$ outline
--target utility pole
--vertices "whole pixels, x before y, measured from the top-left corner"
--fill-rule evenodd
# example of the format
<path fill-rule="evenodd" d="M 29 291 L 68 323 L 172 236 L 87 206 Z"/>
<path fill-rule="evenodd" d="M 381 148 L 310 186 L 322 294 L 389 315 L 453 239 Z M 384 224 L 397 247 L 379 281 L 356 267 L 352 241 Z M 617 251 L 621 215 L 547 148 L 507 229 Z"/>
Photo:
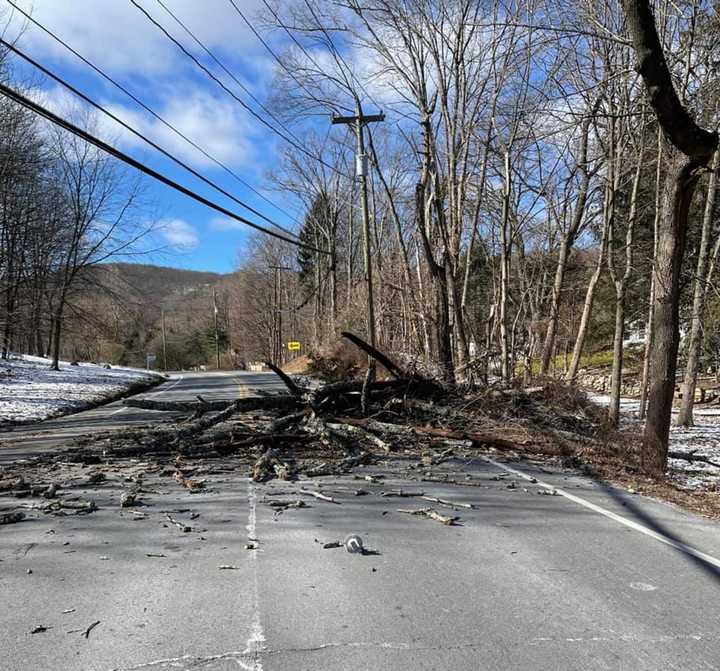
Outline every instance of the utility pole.
<path fill-rule="evenodd" d="M 216 352 L 216 369 L 219 370 L 220 368 L 220 340 L 219 336 L 218 315 L 217 298 L 216 294 L 216 290 L 213 286 L 213 301 L 214 323 L 215 338 Z"/>
<path fill-rule="evenodd" d="M 275 330 L 275 337 L 273 341 L 273 352 L 274 363 L 280 367 L 283 363 L 284 351 L 282 333 L 282 296 L 283 288 L 281 276 L 279 270 L 292 271 L 292 268 L 286 266 L 272 265 L 270 267 L 274 272 L 274 299 L 273 304 L 274 314 L 273 323 Z"/>
<path fill-rule="evenodd" d="M 360 101 L 356 97 L 356 116 L 332 116 L 332 125 L 342 124 L 354 126 L 356 138 L 356 176 L 360 184 L 363 224 L 363 236 L 365 271 L 367 287 L 368 333 L 370 344 L 374 347 L 376 346 L 375 323 L 370 238 L 370 230 L 367 185 L 367 157 L 365 153 L 364 138 L 364 124 L 384 121 L 385 117 L 383 113 L 372 115 L 363 115 Z"/>
<path fill-rule="evenodd" d="M 162 340 L 163 350 L 163 372 L 167 371 L 167 341 L 166 336 L 165 317 L 165 313 L 164 309 L 161 309 Z"/>

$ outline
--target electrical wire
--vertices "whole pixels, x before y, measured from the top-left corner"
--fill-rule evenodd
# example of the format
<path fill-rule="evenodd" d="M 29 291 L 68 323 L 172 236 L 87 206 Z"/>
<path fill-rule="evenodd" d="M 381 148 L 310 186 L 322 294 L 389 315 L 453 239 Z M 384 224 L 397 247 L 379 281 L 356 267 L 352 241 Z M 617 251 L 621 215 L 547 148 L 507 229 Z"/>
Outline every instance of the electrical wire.
<path fill-rule="evenodd" d="M 349 74 L 351 79 L 357 83 L 361 90 L 379 110 L 381 106 L 376 102 L 364 86 L 353 73 L 352 69 L 335 45 L 332 37 L 317 16 L 313 8 L 308 0 L 303 0 L 323 33 L 327 37 L 329 44 L 331 50 L 335 55 L 345 66 Z M 266 0 L 262 1 L 267 4 Z"/>
<path fill-rule="evenodd" d="M 162 0 L 155 0 L 165 11 L 213 61 L 219 67 L 242 89 L 249 98 L 286 132 L 292 136 L 296 140 L 301 141 L 284 124 L 281 120 L 276 117 L 273 112 L 266 107 L 245 85 L 242 81 L 237 78 L 234 74 L 184 23 L 164 4 Z"/>
<path fill-rule="evenodd" d="M 347 112 L 352 112 L 352 110 L 342 105 L 336 106 L 331 104 L 326 101 L 319 101 L 316 95 L 307 88 L 304 83 L 300 81 L 292 71 L 275 52 L 237 5 L 234 0 L 228 0 L 231 5 L 240 16 L 258 40 L 273 58 L 298 86 L 302 89 L 313 99 L 327 106 L 330 111 L 336 114 L 340 108 Z"/>
<path fill-rule="evenodd" d="M 156 19 L 152 17 L 146 9 L 135 0 L 129 0 L 136 8 L 172 42 L 189 58 L 209 77 L 219 85 L 222 89 L 265 126 L 298 150 L 310 158 L 325 164 L 329 168 L 339 173 L 337 169 L 311 153 L 298 142 L 275 127 L 255 111 L 229 88 L 190 52 L 159 23 Z"/>
<path fill-rule="evenodd" d="M 253 222 L 204 197 L 144 164 L 57 115 L 13 89 L 0 82 L 0 93 L 24 107 L 128 165 L 196 201 L 226 216 L 260 232 L 298 247 L 305 248 L 319 253 L 330 254 L 327 250 L 323 250 L 287 237 Z"/>
<path fill-rule="evenodd" d="M 213 156 L 160 115 L 129 90 L 95 64 L 81 54 L 55 33 L 42 24 L 11 0 L 5 0 L 8 4 L 21 14 L 30 22 L 62 46 L 99 75 L 131 99 L 166 127 L 239 182 L 277 210 L 292 219 L 296 216 L 291 214 L 268 198 L 220 160 Z"/>
<path fill-rule="evenodd" d="M 83 100 L 158 151 L 167 158 L 186 170 L 194 176 L 244 208 L 261 218 L 271 225 L 296 238 L 296 234 L 273 221 L 269 218 L 237 198 L 233 195 L 154 142 L 98 103 L 13 45 L 0 38 L 0 44 L 14 53 Z"/>

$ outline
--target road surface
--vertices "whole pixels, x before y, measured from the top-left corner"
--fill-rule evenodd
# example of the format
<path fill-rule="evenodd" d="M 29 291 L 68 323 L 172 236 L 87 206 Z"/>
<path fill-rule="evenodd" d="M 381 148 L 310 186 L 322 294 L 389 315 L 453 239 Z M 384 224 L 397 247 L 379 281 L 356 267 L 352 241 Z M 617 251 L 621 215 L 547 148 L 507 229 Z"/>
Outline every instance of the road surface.
<path fill-rule="evenodd" d="M 94 409 L 30 425 L 23 425 L 0 433 L 0 464 L 26 457 L 60 446 L 73 438 L 93 432 L 115 430 L 126 426 L 130 427 L 171 420 L 174 413 L 158 413 L 127 407 L 120 400 Z M 195 401 L 198 394 L 206 400 L 228 400 L 259 392 L 282 392 L 284 387 L 273 373 L 252 373 L 240 371 L 213 373 L 198 373 L 186 372 L 169 374 L 169 380 L 148 393 L 138 394 L 135 398 L 152 398 L 158 400 L 177 401 Z"/>
<path fill-rule="evenodd" d="M 39 519 L 0 528 L 0 668 L 10 670 L 253 670 L 257 671 L 380 670 L 597 670 L 719 669 L 720 661 L 720 530 L 717 524 L 654 501 L 607 488 L 580 475 L 519 463 L 507 464 L 480 458 L 441 465 L 459 484 L 417 483 L 417 469 L 401 459 L 355 472 L 386 476 L 377 484 L 347 476 L 312 480 L 312 487 L 336 498 L 338 505 L 305 498 L 309 507 L 277 515 L 263 502 L 269 497 L 300 496 L 303 482 L 258 485 L 220 466 L 208 473 L 208 491 L 188 494 L 167 477 L 148 480 L 146 518 L 120 509 L 117 503 L 125 482 L 113 480 L 88 492 L 101 508 L 91 515 Z M 399 513 L 397 508 L 420 508 L 423 501 L 382 497 L 379 492 L 400 487 L 475 506 L 442 511 L 460 516 L 460 526 L 444 526 L 428 519 Z M 163 398 L 238 394 L 235 378 L 200 374 L 152 392 Z M 113 406 L 93 412 L 58 426 L 69 433 L 100 425 L 148 422 L 148 416 L 113 412 Z M 350 533 L 358 533 L 375 553 L 363 556 L 321 547 Z M 243 390 L 275 384 L 271 377 L 242 375 Z M 167 513 L 193 527 L 185 534 L 166 520 Z M 40 449 L 37 441 L 23 449 Z M 31 634 L 40 624 L 48 630 Z"/>

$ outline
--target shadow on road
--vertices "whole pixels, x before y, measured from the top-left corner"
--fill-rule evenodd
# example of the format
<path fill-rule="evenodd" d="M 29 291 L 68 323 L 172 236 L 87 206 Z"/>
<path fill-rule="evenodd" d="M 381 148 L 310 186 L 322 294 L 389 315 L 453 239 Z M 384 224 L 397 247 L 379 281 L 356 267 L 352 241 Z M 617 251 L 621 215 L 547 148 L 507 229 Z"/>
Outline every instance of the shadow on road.
<path fill-rule="evenodd" d="M 720 581 L 720 567 L 702 557 L 695 554 L 691 544 L 685 541 L 678 535 L 670 530 L 658 519 L 638 504 L 630 497 L 598 477 L 594 475 L 593 480 L 604 493 L 624 507 L 631 516 L 644 526 L 676 544 L 672 547 L 693 564 L 713 578 Z"/>

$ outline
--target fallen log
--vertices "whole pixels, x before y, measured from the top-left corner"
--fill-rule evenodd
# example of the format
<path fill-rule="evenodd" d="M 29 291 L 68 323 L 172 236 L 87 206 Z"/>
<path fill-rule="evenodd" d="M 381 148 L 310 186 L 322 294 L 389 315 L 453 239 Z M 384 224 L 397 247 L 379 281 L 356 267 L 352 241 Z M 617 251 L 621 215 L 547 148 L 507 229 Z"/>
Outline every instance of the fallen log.
<path fill-rule="evenodd" d="M 352 380 L 328 384 L 311 392 L 308 398 L 309 405 L 314 409 L 318 409 L 331 399 L 336 402 L 344 398 L 349 394 L 357 394 L 357 405 L 360 406 L 360 396 L 364 384 L 364 380 Z M 399 392 L 407 389 L 412 382 L 408 380 L 402 379 L 400 380 L 381 380 L 373 382 L 370 388 L 371 396 L 375 397 L 379 395 L 383 395 L 388 393 Z"/>
<path fill-rule="evenodd" d="M 329 430 L 346 438 L 350 439 L 353 437 L 366 440 L 385 452 L 389 452 L 393 449 L 391 445 L 374 435 L 353 424 L 337 423 L 328 423 L 325 424 Z"/>
<path fill-rule="evenodd" d="M 298 424 L 304 420 L 310 410 L 303 410 L 303 411 L 280 417 L 273 420 L 268 427 L 269 432 L 278 432 L 283 431 L 294 425 Z"/>
<path fill-rule="evenodd" d="M 155 411 L 184 413 L 197 411 L 200 406 L 206 411 L 219 412 L 234 406 L 237 412 L 248 412 L 256 410 L 290 410 L 297 407 L 298 399 L 288 394 L 281 395 L 244 397 L 233 401 L 206 401 L 202 404 L 194 401 L 167 401 L 139 398 L 129 398 L 124 400 L 123 404 L 129 407 Z"/>
<path fill-rule="evenodd" d="M 501 450 L 511 450 L 515 451 L 522 450 L 532 451 L 531 443 L 525 442 L 521 443 L 489 433 L 468 433 L 435 427 L 411 425 L 399 425 L 362 418 L 353 418 L 339 417 L 338 420 L 346 424 L 363 428 L 378 433 L 392 433 L 397 434 L 411 432 L 416 434 L 460 441 L 469 441 L 476 446 L 482 444 L 491 446 Z"/>
<path fill-rule="evenodd" d="M 713 461 L 705 456 L 695 454 L 696 450 L 693 450 L 687 453 L 674 450 L 668 452 L 668 457 L 676 459 L 683 460 L 690 462 L 698 462 L 707 464 L 715 467 L 720 468 L 720 463 Z"/>

